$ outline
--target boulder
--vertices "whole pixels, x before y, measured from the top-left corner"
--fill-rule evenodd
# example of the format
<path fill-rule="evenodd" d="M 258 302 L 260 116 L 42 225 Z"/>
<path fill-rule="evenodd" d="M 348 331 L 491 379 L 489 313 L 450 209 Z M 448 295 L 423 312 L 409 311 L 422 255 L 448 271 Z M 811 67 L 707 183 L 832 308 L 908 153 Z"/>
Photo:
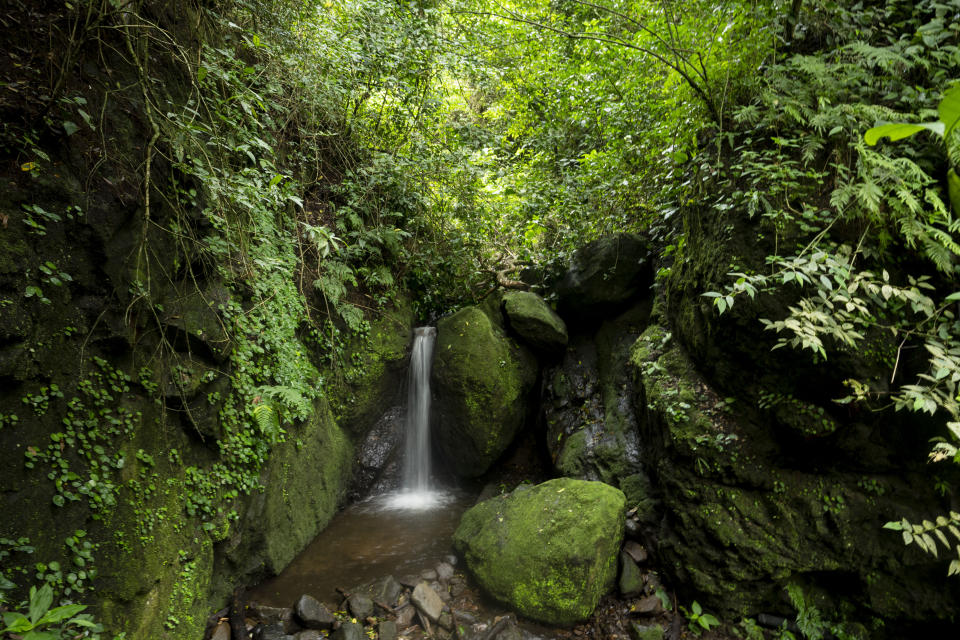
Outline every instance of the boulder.
<path fill-rule="evenodd" d="M 531 292 L 511 291 L 503 295 L 503 307 L 511 329 L 520 336 L 522 340 L 534 348 L 543 352 L 560 352 L 568 343 L 568 333 L 565 323 L 547 304 L 539 295 Z"/>
<path fill-rule="evenodd" d="M 326 606 L 321 603 L 310 595 L 304 594 L 297 601 L 294 607 L 296 617 L 300 624 L 309 629 L 330 629 L 334 625 L 335 619 Z"/>
<path fill-rule="evenodd" d="M 598 480 L 618 487 L 626 494 L 630 507 L 638 506 L 642 518 L 652 511 L 651 491 L 642 464 L 638 414 L 635 410 L 630 363 L 631 347 L 645 327 L 649 313 L 649 302 L 641 302 L 622 314 L 602 324 L 598 330 L 574 337 L 560 362 L 545 370 L 541 403 L 542 421 L 546 429 L 546 442 L 555 470 L 561 475 L 589 480 Z"/>
<path fill-rule="evenodd" d="M 599 317 L 644 291 L 652 284 L 652 271 L 649 261 L 649 246 L 641 236 L 634 234 L 618 234 L 600 238 L 582 247 L 575 252 L 568 269 L 556 287 L 561 315 L 570 319 L 582 319 Z"/>
<path fill-rule="evenodd" d="M 536 362 L 530 352 L 513 341 L 479 307 L 467 307 L 438 322 L 438 333 L 431 379 L 435 400 L 433 438 L 441 458 L 452 472 L 462 477 L 475 477 L 484 473 L 508 447 L 523 424 L 527 413 L 527 398 L 537 376 Z"/>
<path fill-rule="evenodd" d="M 626 551 L 620 553 L 620 570 L 619 587 L 620 593 L 624 596 L 630 596 L 638 594 L 644 589 L 644 582 L 643 575 L 636 563 Z"/>
<path fill-rule="evenodd" d="M 588 618 L 603 595 L 613 587 L 617 573 L 617 556 L 623 538 L 625 497 L 621 491 L 605 483 L 559 478 L 531 487 L 522 487 L 511 493 L 481 502 L 465 513 L 454 535 L 454 544 L 482 588 L 495 598 L 529 618 L 550 624 L 568 624 Z"/>
<path fill-rule="evenodd" d="M 374 609 L 374 604 L 372 598 L 362 593 L 352 593 L 347 602 L 350 613 L 356 618 L 362 621 L 373 615 Z"/>
<path fill-rule="evenodd" d="M 414 589 L 412 593 L 411 600 L 418 610 L 432 621 L 436 622 L 439 618 L 443 610 L 444 604 L 438 593 L 425 582 L 420 582 Z"/>

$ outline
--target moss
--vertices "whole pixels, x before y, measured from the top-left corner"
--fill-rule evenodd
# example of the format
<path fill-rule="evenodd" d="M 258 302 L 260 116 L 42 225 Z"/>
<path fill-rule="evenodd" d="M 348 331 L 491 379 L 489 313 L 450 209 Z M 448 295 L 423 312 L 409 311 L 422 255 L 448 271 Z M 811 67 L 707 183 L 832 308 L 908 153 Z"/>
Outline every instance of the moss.
<path fill-rule="evenodd" d="M 540 296 L 530 292 L 513 291 L 503 295 L 503 306 L 511 327 L 522 339 L 535 348 L 545 351 L 561 351 L 568 341 L 568 332 L 564 322 L 546 303 Z"/>
<path fill-rule="evenodd" d="M 552 624 L 568 624 L 590 617 L 600 598 L 612 588 L 617 574 L 617 556 L 623 536 L 625 498 L 619 490 L 603 483 L 562 478 L 482 502 L 465 513 L 454 536 L 455 547 L 465 556 L 468 567 L 486 591 L 527 617 Z"/>
<path fill-rule="evenodd" d="M 411 301 L 406 296 L 398 296 L 394 306 L 373 319 L 369 330 L 365 335 L 355 336 L 347 347 L 344 359 L 346 366 L 340 378 L 329 387 L 330 402 L 338 423 L 351 434 L 357 435 L 372 424 L 390 406 L 399 400 L 399 393 L 403 382 L 414 321 Z"/>
<path fill-rule="evenodd" d="M 536 362 L 530 354 L 506 336 L 479 307 L 467 307 L 439 322 L 431 384 L 435 390 L 437 421 L 434 437 L 445 462 L 458 474 L 469 477 L 480 475 L 503 453 L 523 423 L 526 412 L 526 399 L 536 377 Z"/>

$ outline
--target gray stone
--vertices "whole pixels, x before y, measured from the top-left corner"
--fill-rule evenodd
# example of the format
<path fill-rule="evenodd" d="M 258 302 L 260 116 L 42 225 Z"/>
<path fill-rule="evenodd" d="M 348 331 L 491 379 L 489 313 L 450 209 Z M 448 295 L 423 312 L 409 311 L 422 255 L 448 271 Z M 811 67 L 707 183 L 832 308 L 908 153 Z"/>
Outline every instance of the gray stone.
<path fill-rule="evenodd" d="M 624 551 L 638 564 L 642 564 L 646 562 L 648 558 L 648 553 L 642 545 L 634 541 L 627 541 L 624 546 Z"/>
<path fill-rule="evenodd" d="M 448 582 L 454 575 L 454 567 L 448 563 L 444 562 L 437 565 L 435 569 L 438 579 L 444 583 Z"/>
<path fill-rule="evenodd" d="M 642 625 L 632 621 L 630 628 L 631 637 L 635 640 L 663 640 L 665 633 L 664 628 L 659 625 Z"/>
<path fill-rule="evenodd" d="M 643 575 L 639 568 L 630 555 L 626 551 L 620 553 L 620 576 L 618 585 L 620 592 L 623 596 L 632 596 L 641 593 L 645 584 Z"/>
<path fill-rule="evenodd" d="M 453 630 L 454 623 L 451 614 L 447 612 L 440 613 L 438 620 L 438 624 L 444 629 L 449 630 L 447 631 Z"/>
<path fill-rule="evenodd" d="M 448 590 L 444 585 L 437 581 L 432 581 L 429 585 L 432 590 L 437 593 L 437 594 L 444 602 L 448 602 L 451 598 L 450 594 Z"/>
<path fill-rule="evenodd" d="M 297 620 L 305 627 L 309 629 L 330 629 L 333 625 L 335 621 L 334 617 L 326 607 L 310 595 L 305 594 L 300 597 L 295 606 L 294 610 Z"/>
<path fill-rule="evenodd" d="M 420 582 L 414 589 L 412 596 L 412 602 L 417 608 L 432 621 L 436 622 L 443 611 L 444 604 L 439 595 L 425 582 Z"/>
<path fill-rule="evenodd" d="M 283 617 L 288 614 L 290 608 L 273 607 L 258 605 L 252 605 L 259 619 L 264 625 L 275 624 L 282 624 Z"/>
<path fill-rule="evenodd" d="M 378 623 L 377 628 L 378 640 L 394 640 L 397 638 L 398 630 L 397 622 L 385 620 Z"/>
<path fill-rule="evenodd" d="M 362 593 L 352 593 L 348 599 L 347 605 L 349 610 L 352 615 L 361 621 L 365 620 L 373 615 L 374 609 L 374 604 L 372 598 Z"/>
<path fill-rule="evenodd" d="M 562 313 L 580 317 L 600 317 L 611 308 L 627 301 L 639 293 L 644 292 L 652 283 L 652 272 L 649 262 L 649 247 L 641 236 L 634 234 L 619 234 L 601 238 L 582 247 L 575 252 L 570 265 L 557 288 Z"/>
<path fill-rule="evenodd" d="M 416 613 L 415 607 L 409 604 L 406 604 L 395 611 L 397 626 L 402 629 L 410 626 Z"/>
<path fill-rule="evenodd" d="M 503 298 L 504 311 L 509 321 L 510 326 L 526 343 L 543 352 L 561 351 L 568 343 L 568 333 L 565 323 L 546 303 L 539 295 L 529 292 L 513 291 L 505 294 Z"/>
<path fill-rule="evenodd" d="M 299 621 L 295 612 L 293 609 L 287 609 L 281 619 L 281 625 L 285 634 L 294 634 L 303 628 Z"/>
<path fill-rule="evenodd" d="M 641 599 L 630 606 L 629 612 L 633 615 L 655 615 L 661 613 L 663 609 L 662 603 L 659 597 L 655 595 L 651 595 Z"/>
<path fill-rule="evenodd" d="M 230 640 L 231 636 L 231 632 L 229 624 L 226 620 L 221 620 L 217 625 L 211 637 L 211 640 Z"/>
<path fill-rule="evenodd" d="M 400 577 L 399 581 L 402 586 L 407 587 L 411 589 L 415 587 L 422 579 L 420 575 L 414 574 L 408 574 Z"/>
<path fill-rule="evenodd" d="M 430 581 L 434 581 L 438 579 L 438 575 L 436 571 L 432 569 L 428 569 L 423 571 L 420 575 L 422 580 Z"/>
<path fill-rule="evenodd" d="M 402 585 L 391 575 L 389 575 L 373 582 L 361 589 L 362 592 L 367 594 L 373 599 L 375 604 L 379 602 L 392 607 L 396 607 L 403 589 Z"/>
<path fill-rule="evenodd" d="M 254 640 L 288 640 L 295 637 L 286 633 L 285 632 L 283 626 L 278 623 L 262 625 L 255 628 L 253 635 Z"/>
<path fill-rule="evenodd" d="M 360 623 L 344 622 L 331 636 L 333 640 L 365 640 L 364 628 Z"/>
<path fill-rule="evenodd" d="M 298 632 L 295 637 L 296 640 L 321 640 L 325 637 L 320 631 L 312 629 Z"/>

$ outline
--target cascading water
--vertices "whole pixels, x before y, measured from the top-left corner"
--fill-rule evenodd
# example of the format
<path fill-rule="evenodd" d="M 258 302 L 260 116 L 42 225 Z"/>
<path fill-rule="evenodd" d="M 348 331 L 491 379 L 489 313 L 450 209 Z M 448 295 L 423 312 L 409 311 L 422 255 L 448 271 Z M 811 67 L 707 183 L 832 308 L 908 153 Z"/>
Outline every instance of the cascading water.
<path fill-rule="evenodd" d="M 430 482 L 431 469 L 430 454 L 430 377 L 433 352 L 436 339 L 436 329 L 432 327 L 415 328 L 408 377 L 408 395 L 402 483 L 401 491 L 387 497 L 386 503 L 390 508 L 409 509 L 429 509 L 440 505 L 447 501 L 449 495 L 432 489 Z"/>
<path fill-rule="evenodd" d="M 429 492 L 431 467 L 430 460 L 430 378 L 433 350 L 436 337 L 436 329 L 432 327 L 415 328 L 408 375 L 408 398 L 406 418 L 405 449 L 403 480 L 403 492 Z"/>

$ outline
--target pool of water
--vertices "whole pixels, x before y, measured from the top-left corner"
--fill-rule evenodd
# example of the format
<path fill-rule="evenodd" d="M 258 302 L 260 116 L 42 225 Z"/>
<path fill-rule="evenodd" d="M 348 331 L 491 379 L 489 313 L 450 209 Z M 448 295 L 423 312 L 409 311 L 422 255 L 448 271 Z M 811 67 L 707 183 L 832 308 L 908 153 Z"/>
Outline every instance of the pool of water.
<path fill-rule="evenodd" d="M 281 574 L 258 585 L 248 595 L 250 601 L 277 607 L 290 607 L 300 595 L 306 593 L 331 604 L 339 602 L 341 598 L 336 588 L 348 589 L 390 574 L 398 578 L 432 568 L 452 551 L 451 538 L 463 512 L 473 504 L 475 497 L 465 493 L 450 491 L 398 492 L 375 497 L 353 505 L 336 515 L 328 526 Z"/>

